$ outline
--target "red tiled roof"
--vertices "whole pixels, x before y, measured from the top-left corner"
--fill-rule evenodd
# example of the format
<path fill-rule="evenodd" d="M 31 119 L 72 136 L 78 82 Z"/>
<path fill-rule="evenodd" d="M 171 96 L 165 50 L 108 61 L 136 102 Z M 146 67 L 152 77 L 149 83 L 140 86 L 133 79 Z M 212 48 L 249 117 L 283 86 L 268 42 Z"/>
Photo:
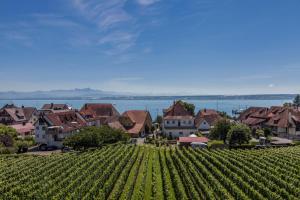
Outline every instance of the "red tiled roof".
<path fill-rule="evenodd" d="M 23 124 L 10 125 L 12 126 L 9 126 L 13 128 L 18 132 L 16 133 L 23 134 L 29 132 L 31 132 L 35 129 L 33 125 L 31 123 L 27 123 L 23 125 Z"/>
<path fill-rule="evenodd" d="M 149 112 L 148 111 L 140 110 L 130 110 L 123 113 L 122 116 L 128 117 L 134 124 L 132 128 L 127 129 L 127 132 L 131 134 L 138 134 L 143 130 L 145 125 L 146 125 L 146 120 L 150 120 L 149 124 L 150 123 L 152 123 L 152 120 Z"/>
<path fill-rule="evenodd" d="M 173 105 L 168 108 L 169 109 L 164 110 L 164 117 L 169 116 L 192 116 L 192 113 L 191 113 L 187 110 L 186 109 L 182 102 L 180 101 L 175 101 Z"/>
<path fill-rule="evenodd" d="M 203 109 L 205 110 L 200 110 L 197 114 L 195 118 L 195 123 L 198 128 L 199 126 L 204 120 L 211 126 L 215 124 L 216 122 L 222 118 L 217 111 L 210 109 Z"/>
<path fill-rule="evenodd" d="M 85 104 L 81 109 L 80 112 L 84 117 L 86 119 L 90 121 L 95 120 L 99 120 L 99 119 L 103 122 L 109 117 L 115 116 L 119 116 L 120 115 L 119 113 L 112 104 L 92 103 L 94 104 L 87 103 L 89 104 Z"/>
<path fill-rule="evenodd" d="M 206 143 L 210 140 L 208 138 L 204 137 L 179 137 L 179 143 L 186 143 L 199 142 Z"/>
<path fill-rule="evenodd" d="M 55 113 L 53 113 L 45 114 L 45 116 L 51 124 L 53 126 L 59 126 L 63 128 L 62 131 L 64 132 L 68 132 L 72 131 L 77 130 L 86 126 L 87 125 L 85 121 L 80 115 L 80 114 L 75 111 L 71 110 L 68 111 Z"/>
<path fill-rule="evenodd" d="M 69 106 L 66 104 L 56 104 L 50 103 L 52 104 L 44 104 L 42 108 L 44 110 L 64 110 L 69 109 Z"/>

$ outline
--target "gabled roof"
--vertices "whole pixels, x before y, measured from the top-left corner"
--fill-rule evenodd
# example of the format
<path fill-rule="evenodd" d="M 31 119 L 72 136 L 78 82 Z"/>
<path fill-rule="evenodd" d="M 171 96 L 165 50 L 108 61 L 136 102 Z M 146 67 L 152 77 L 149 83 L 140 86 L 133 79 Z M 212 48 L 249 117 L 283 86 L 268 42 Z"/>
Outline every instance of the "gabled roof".
<path fill-rule="evenodd" d="M 175 102 L 174 102 L 172 106 L 171 106 L 167 109 L 164 110 L 164 117 L 171 116 L 193 116 L 193 114 L 188 111 L 185 107 L 181 101 L 177 101 Z"/>
<path fill-rule="evenodd" d="M 211 126 L 215 124 L 216 122 L 222 118 L 218 112 L 212 109 L 202 109 L 204 110 L 200 110 L 197 114 L 195 118 L 195 123 L 196 127 L 199 127 L 202 122 L 205 121 Z"/>
<path fill-rule="evenodd" d="M 23 110 L 22 108 L 13 107 L 11 108 L 4 108 L 3 110 L 12 118 L 14 122 L 18 123 L 23 122 L 27 120 Z"/>
<path fill-rule="evenodd" d="M 45 119 L 49 122 L 51 126 L 63 127 L 62 128 L 62 132 L 68 132 L 80 129 L 86 126 L 87 125 L 85 120 L 83 119 L 79 113 L 73 110 L 69 110 L 69 111 L 54 113 L 52 113 L 44 114 Z"/>
<path fill-rule="evenodd" d="M 94 103 L 87 103 L 81 108 L 80 112 L 84 117 L 87 120 L 94 120 L 99 119 L 103 121 L 105 121 L 108 117 L 119 116 L 120 114 L 112 104 Z"/>
<path fill-rule="evenodd" d="M 66 104 L 56 104 L 52 103 L 50 104 L 44 104 L 42 108 L 44 110 L 68 110 L 69 108 L 70 107 Z"/>
<path fill-rule="evenodd" d="M 127 129 L 127 132 L 131 134 L 138 134 L 141 132 L 145 125 L 147 119 L 151 121 L 152 124 L 152 121 L 150 113 L 148 111 L 140 110 L 130 110 L 123 113 L 122 116 L 128 117 L 133 123 L 134 124 L 132 128 Z"/>
<path fill-rule="evenodd" d="M 34 127 L 31 123 L 27 123 L 25 124 L 20 124 L 10 125 L 10 127 L 14 128 L 17 132 L 19 134 L 23 134 L 28 132 L 32 132 L 35 128 Z"/>
<path fill-rule="evenodd" d="M 251 107 L 245 110 L 245 111 L 241 113 L 238 119 L 238 120 L 242 121 L 245 120 L 251 116 L 261 118 L 267 118 L 267 116 L 269 108 L 265 107 Z"/>
<path fill-rule="evenodd" d="M 27 120 L 31 120 L 30 119 L 33 115 L 36 111 L 37 113 L 37 109 L 33 107 L 24 107 L 23 110 L 25 117 Z"/>

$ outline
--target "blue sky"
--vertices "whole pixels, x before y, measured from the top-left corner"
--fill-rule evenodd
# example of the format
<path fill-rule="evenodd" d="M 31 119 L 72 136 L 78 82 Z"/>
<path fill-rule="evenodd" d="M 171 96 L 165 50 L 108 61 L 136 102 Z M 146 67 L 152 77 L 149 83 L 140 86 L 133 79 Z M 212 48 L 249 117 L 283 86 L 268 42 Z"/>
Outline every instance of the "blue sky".
<path fill-rule="evenodd" d="M 0 91 L 16 90 L 23 91 L 81 88 L 87 87 L 111 91 L 131 92 L 142 94 L 250 94 L 273 93 L 300 93 L 300 0 L 253 0 L 249 1 L 233 0 L 41 0 L 0 0 Z"/>

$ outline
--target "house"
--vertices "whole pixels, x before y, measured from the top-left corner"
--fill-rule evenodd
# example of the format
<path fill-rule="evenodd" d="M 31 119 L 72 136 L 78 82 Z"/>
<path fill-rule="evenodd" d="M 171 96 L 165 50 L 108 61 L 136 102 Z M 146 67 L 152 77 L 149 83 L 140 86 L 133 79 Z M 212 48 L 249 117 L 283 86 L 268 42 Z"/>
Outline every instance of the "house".
<path fill-rule="evenodd" d="M 0 109 L 0 123 L 4 124 L 5 125 L 11 125 L 27 123 L 28 122 L 33 123 L 37 120 L 38 112 L 36 108 L 31 107 L 27 107 L 21 106 L 23 107 L 18 107 L 12 104 L 8 104 L 6 105 Z"/>
<path fill-rule="evenodd" d="M 198 112 L 195 118 L 195 125 L 197 129 L 197 130 L 202 131 L 209 131 L 214 126 L 216 122 L 222 118 L 218 112 L 212 109 L 203 109 Z"/>
<path fill-rule="evenodd" d="M 27 137 L 34 137 L 34 132 L 35 128 L 32 123 L 28 122 L 24 122 L 20 124 L 8 125 L 13 128 L 17 131 L 18 137 L 25 139 L 23 138 Z"/>
<path fill-rule="evenodd" d="M 274 106 L 270 108 L 260 107 L 251 107 L 246 110 L 239 116 L 238 121 L 247 125 L 254 130 L 260 128 L 270 128 L 274 134 L 279 135 L 277 136 L 296 138 L 300 138 L 300 113 L 299 109 L 291 107 Z"/>
<path fill-rule="evenodd" d="M 208 138 L 204 137 L 179 137 L 178 142 L 179 145 L 182 146 L 191 146 L 192 143 L 202 143 L 207 144 L 209 140 Z"/>
<path fill-rule="evenodd" d="M 121 117 L 120 120 L 123 125 L 128 133 L 132 136 L 130 137 L 143 137 L 150 133 L 151 132 L 152 124 L 152 119 L 150 114 L 148 111 L 140 110 L 131 110 L 124 112 Z"/>
<path fill-rule="evenodd" d="M 72 108 L 66 104 L 57 104 L 52 103 L 48 104 L 44 104 L 41 109 L 44 112 L 57 112 L 69 110 L 72 110 Z"/>
<path fill-rule="evenodd" d="M 169 108 L 163 111 L 163 116 L 162 131 L 165 136 L 172 139 L 181 137 L 188 136 L 195 133 L 196 131 L 195 123 L 195 119 L 192 113 L 187 110 L 184 105 L 181 101 L 176 101 Z"/>
<path fill-rule="evenodd" d="M 150 114 L 148 111 L 140 110 L 128 110 L 130 111 L 125 111 L 121 116 L 117 117 L 112 117 L 108 119 L 105 123 L 106 124 L 112 128 L 119 129 L 129 133 L 130 136 L 134 138 L 141 137 L 143 137 L 150 133 L 151 133 L 152 123 L 152 119 Z"/>
<path fill-rule="evenodd" d="M 104 125 L 109 118 L 121 116 L 117 110 L 112 104 L 94 103 L 87 103 L 81 108 L 80 113 L 88 123 L 88 126 L 98 126 Z"/>
<path fill-rule="evenodd" d="M 51 147 L 55 147 L 59 148 L 62 147 L 62 142 L 66 137 L 71 135 L 77 132 L 82 128 L 86 127 L 87 124 L 83 117 L 77 111 L 73 110 L 66 110 L 66 111 L 50 113 L 41 113 L 41 114 L 38 120 L 35 124 L 35 139 L 38 144 L 46 145 Z"/>

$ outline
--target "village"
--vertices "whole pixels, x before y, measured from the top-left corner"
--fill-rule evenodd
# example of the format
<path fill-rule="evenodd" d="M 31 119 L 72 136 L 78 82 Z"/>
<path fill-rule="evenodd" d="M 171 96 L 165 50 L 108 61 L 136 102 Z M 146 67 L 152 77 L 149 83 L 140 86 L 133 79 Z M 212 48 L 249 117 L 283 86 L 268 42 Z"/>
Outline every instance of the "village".
<path fill-rule="evenodd" d="M 210 109 L 201 109 L 198 113 L 194 113 L 195 105 L 179 100 L 174 102 L 170 107 L 163 110 L 163 116 L 159 116 L 153 120 L 148 110 L 128 110 L 120 114 L 113 104 L 93 103 L 85 103 L 80 110 L 74 109 L 66 104 L 56 104 L 52 103 L 43 105 L 43 107 L 39 109 L 32 107 L 18 107 L 12 104 L 7 104 L 0 109 L 0 124 L 13 128 L 17 133 L 17 137 L 21 139 L 30 138 L 34 139 L 34 144 L 39 147 L 39 150 L 56 149 L 60 149 L 64 147 L 63 143 L 64 139 L 79 132 L 86 127 L 101 127 L 106 126 L 116 130 L 120 130 L 127 133 L 134 142 L 140 144 L 148 143 L 157 144 L 157 143 L 170 145 L 174 144 L 197 147 L 207 147 L 208 142 L 219 144 L 223 139 L 223 147 L 226 143 L 226 138 L 222 138 L 221 133 L 217 133 L 216 137 L 213 136 L 213 132 L 223 132 L 216 128 L 226 122 L 233 124 L 241 124 L 246 126 L 251 131 L 250 137 L 246 143 L 251 143 L 261 147 L 268 145 L 290 145 L 300 139 L 300 109 L 296 106 L 292 105 L 265 107 L 251 107 L 241 112 L 236 119 L 216 110 Z"/>

